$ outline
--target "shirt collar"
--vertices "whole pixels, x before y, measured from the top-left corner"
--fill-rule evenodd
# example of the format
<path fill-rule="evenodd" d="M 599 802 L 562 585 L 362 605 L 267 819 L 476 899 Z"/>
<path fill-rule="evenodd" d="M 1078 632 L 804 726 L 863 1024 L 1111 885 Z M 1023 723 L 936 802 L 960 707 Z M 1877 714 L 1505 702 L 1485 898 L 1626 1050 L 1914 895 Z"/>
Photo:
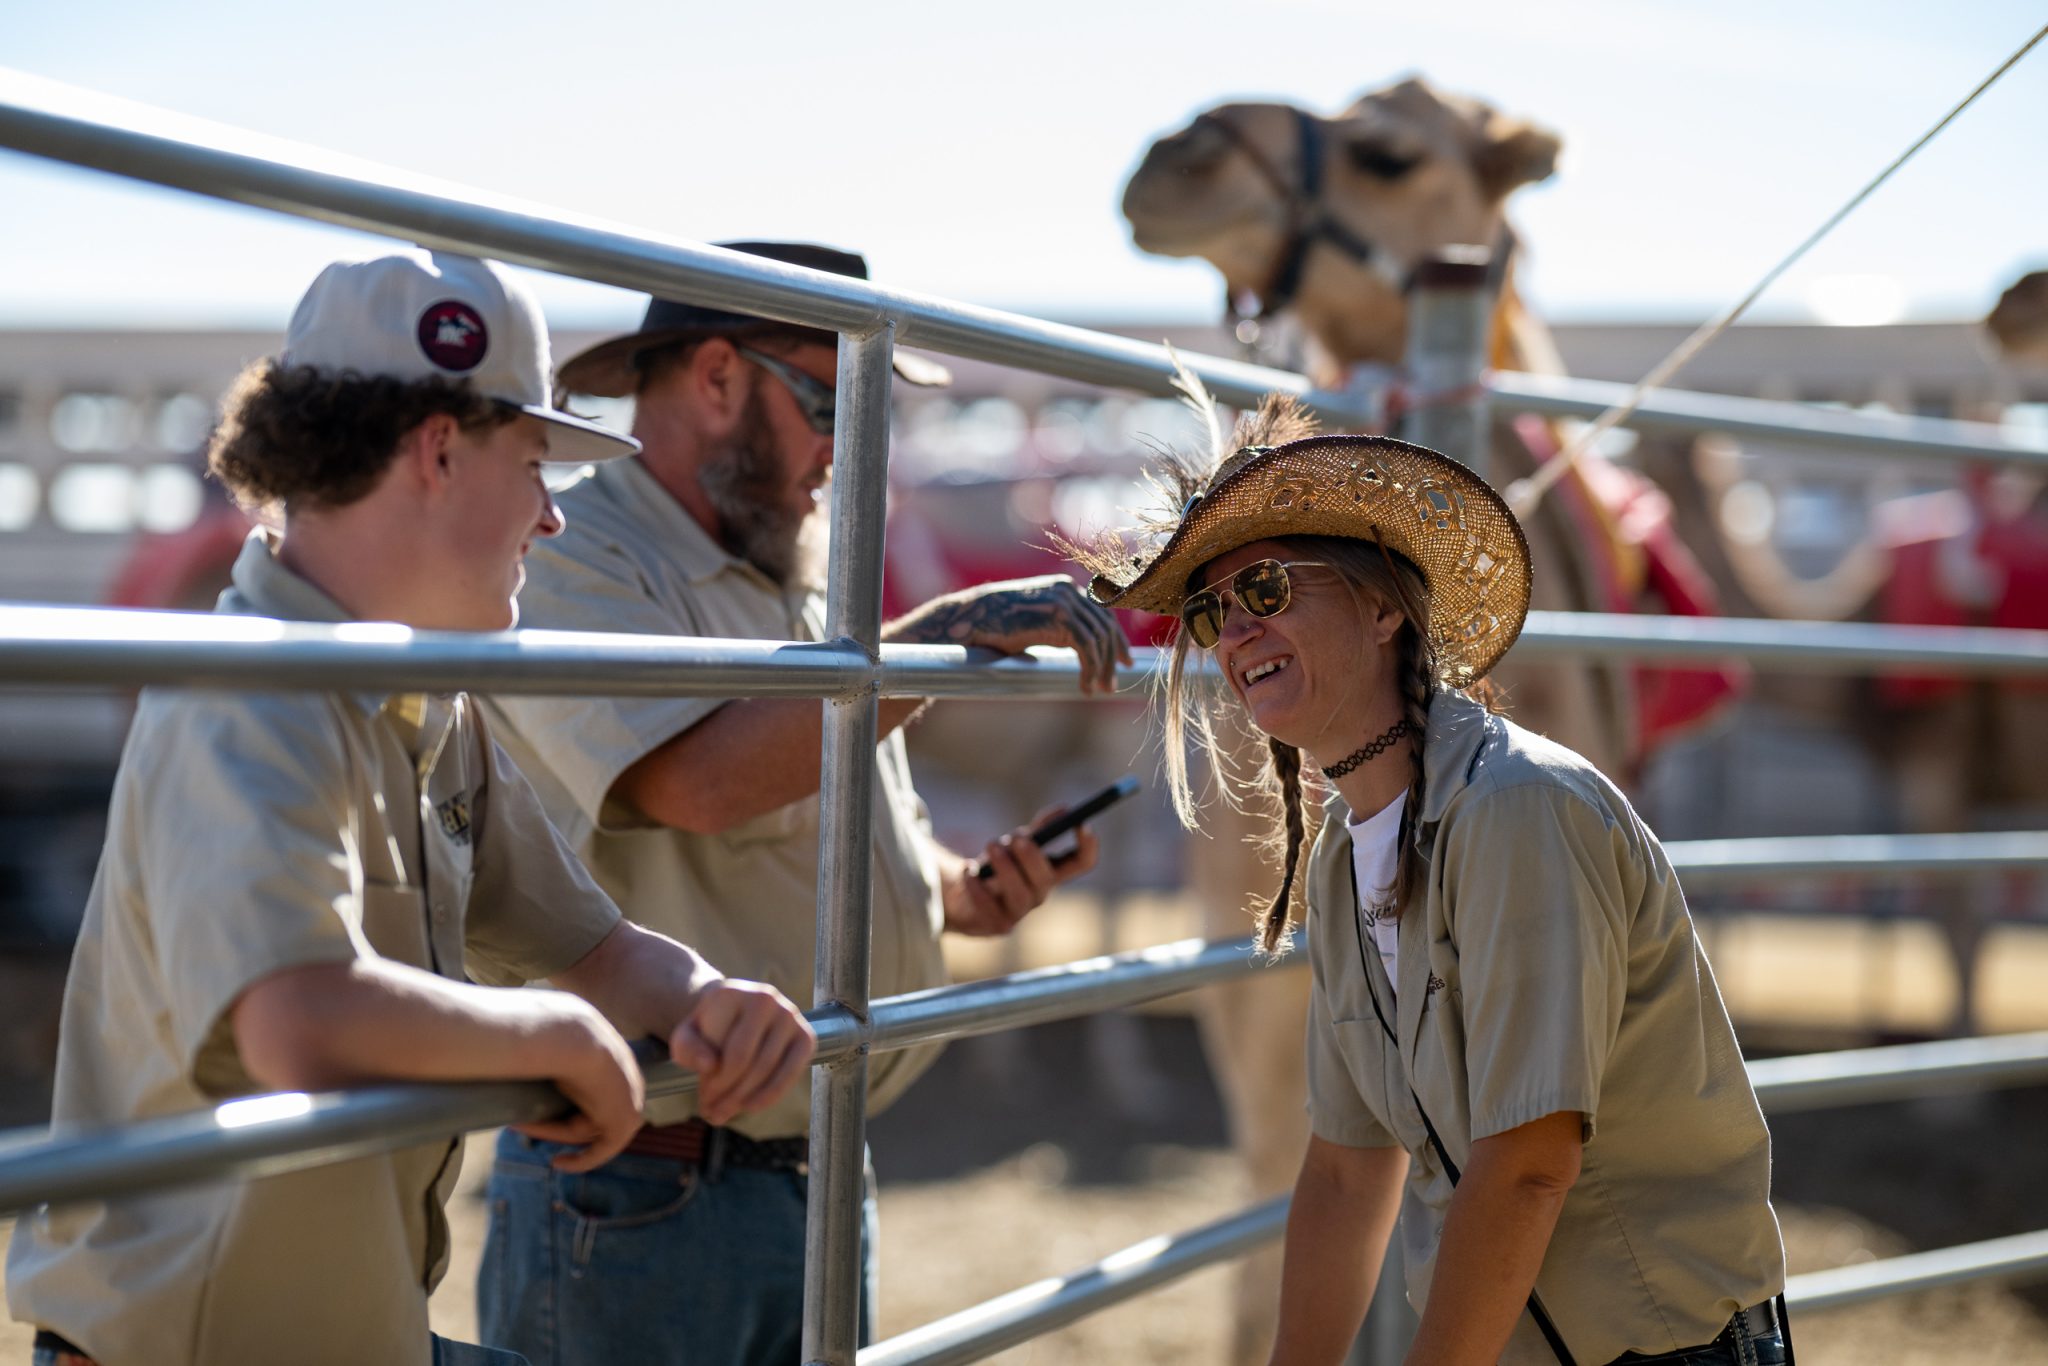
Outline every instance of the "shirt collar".
<path fill-rule="evenodd" d="M 1439 821 L 1451 800 L 1468 785 L 1483 760 L 1488 741 L 1500 735 L 1500 726 L 1485 708 L 1464 695 L 1447 689 L 1439 689 L 1430 705 L 1424 750 L 1425 799 L 1415 825 L 1419 828 Z"/>
<path fill-rule="evenodd" d="M 606 462 L 596 467 L 591 477 L 618 501 L 625 512 L 639 521 L 657 537 L 665 558 L 692 584 L 702 584 L 728 571 L 753 576 L 772 588 L 776 586 L 757 567 L 724 549 L 656 478 L 640 458 L 634 457 Z"/>
<path fill-rule="evenodd" d="M 221 596 L 219 611 L 312 622 L 341 623 L 352 619 L 348 612 L 320 589 L 284 565 L 276 554 L 282 541 L 273 530 L 260 527 L 250 532 L 231 570 L 231 587 Z"/>
<path fill-rule="evenodd" d="M 355 620 L 349 612 L 315 585 L 283 564 L 276 554 L 282 539 L 271 528 L 259 527 L 251 531 L 231 570 L 231 586 L 223 592 L 216 607 L 217 612 L 272 617 L 286 620 L 337 624 Z M 394 703 L 410 709 L 409 715 L 424 715 L 424 694 L 344 693 L 367 717 Z"/>

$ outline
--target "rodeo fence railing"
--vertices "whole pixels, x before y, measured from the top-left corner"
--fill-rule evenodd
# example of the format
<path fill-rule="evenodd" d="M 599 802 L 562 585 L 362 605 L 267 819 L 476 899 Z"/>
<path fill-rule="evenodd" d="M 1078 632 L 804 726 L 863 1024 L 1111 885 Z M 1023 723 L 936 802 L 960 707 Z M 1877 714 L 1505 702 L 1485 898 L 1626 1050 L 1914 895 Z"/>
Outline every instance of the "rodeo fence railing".
<path fill-rule="evenodd" d="M 515 691 L 812 696 L 825 699 L 815 1011 L 822 1044 L 813 1100 L 803 1358 L 836 1366 L 854 1363 L 866 1058 L 869 1052 L 1125 1005 L 1260 969 L 1243 942 L 1178 945 L 871 1003 L 868 998 L 869 820 L 877 696 L 1072 696 L 1076 666 L 1057 651 L 993 663 L 969 651 L 878 646 L 891 352 L 900 343 L 1158 395 L 1169 393 L 1172 361 L 1163 348 L 761 260 L 487 195 L 12 73 L 0 72 L 0 146 L 204 195 L 841 334 L 827 642 L 688 641 L 538 631 L 460 638 L 371 623 L 324 628 L 268 621 L 8 606 L 0 609 L 0 685 L 179 683 L 284 688 L 423 687 Z M 552 1112 L 564 1103 L 544 1085 L 383 1086 L 336 1095 L 247 1097 L 203 1113 L 92 1135 L 36 1139 L 0 1150 L 0 1209 L 55 1199 L 102 1199 L 182 1181 L 252 1176 Z M 1781 668 L 1845 669 L 1909 663 L 1926 672 L 2041 673 L 2048 664 L 2048 634 L 1535 614 L 1520 644 L 1524 653 L 1639 658 L 1746 657 Z M 1221 1224 L 1141 1245 L 1041 1291 L 1037 1286 L 859 1354 L 865 1363 L 968 1360 L 1274 1235 L 1285 1211 L 1272 1201 Z M 1986 425 L 1874 417 L 1717 396 L 1659 393 L 1639 407 L 1631 425 L 1748 434 L 1887 455 L 2048 466 L 2048 450 L 2016 443 Z M 1770 1105 L 1825 1093 L 1861 1100 L 1942 1086 L 2016 1085 L 2048 1079 L 2048 1035 L 1924 1046 L 1954 1051 L 1906 1058 L 1877 1052 L 1817 1056 L 1776 1079 L 1758 1063 L 1758 1090 Z M 1794 1298 L 1846 1297 L 2042 1265 L 2042 1250 L 2005 1241 L 1869 1267 Z M 1244 407 L 1271 389 L 1298 394 L 1338 423 L 1373 419 L 1362 396 L 1315 391 L 1302 376 L 1216 357 L 1186 358 L 1222 402 Z M 1531 412 L 1582 417 L 1606 407 L 1614 387 L 1536 376 L 1490 375 L 1486 387 L 1500 401 Z M 1862 847 L 1865 871 L 2039 861 L 2034 846 Z M 1783 872 L 1827 854 L 1815 846 L 1765 855 L 1752 870 Z M 689 1086 L 681 1072 L 661 1063 L 649 1070 L 659 1091 Z M 1722 874 L 1743 866 L 1742 850 L 1717 850 L 1711 863 Z"/>

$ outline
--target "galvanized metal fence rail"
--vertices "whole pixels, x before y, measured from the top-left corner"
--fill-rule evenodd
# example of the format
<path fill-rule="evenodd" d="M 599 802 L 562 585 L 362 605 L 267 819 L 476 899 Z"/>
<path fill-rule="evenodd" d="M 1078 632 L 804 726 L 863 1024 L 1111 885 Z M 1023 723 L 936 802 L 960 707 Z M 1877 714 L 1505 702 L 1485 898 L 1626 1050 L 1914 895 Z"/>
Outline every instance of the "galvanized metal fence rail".
<path fill-rule="evenodd" d="M 620 695 L 850 697 L 872 690 L 882 696 L 1079 698 L 1072 652 L 1038 649 L 1010 658 L 963 647 L 889 644 L 869 651 L 846 639 L 801 642 L 546 631 L 476 633 L 419 631 L 388 623 L 316 624 L 247 617 L 0 603 L 0 683 L 19 686 L 142 686 L 150 683 L 254 689 L 397 688 L 473 689 L 512 693 L 603 692 Z M 1987 677 L 2048 674 L 2048 631 L 1872 626 L 1850 623 L 1637 616 L 1534 611 L 1514 649 L 1524 657 L 1686 661 L 1742 659 L 1780 671 L 1839 672 L 1908 665 L 1918 674 Z M 1158 674 L 1160 652 L 1141 648 L 1117 677 L 1122 691 L 1142 689 Z"/>
<path fill-rule="evenodd" d="M 339 627 L 9 606 L 0 609 L 0 684 L 177 682 L 242 687 L 432 686 L 527 691 L 824 697 L 816 1019 L 823 1044 L 815 1098 L 803 1356 L 833 1366 L 854 1363 L 865 1060 L 870 1051 L 1123 1004 L 1255 969 L 1243 944 L 1188 945 L 882 1002 L 868 1001 L 868 828 L 877 696 L 1072 694 L 1074 665 L 1052 653 L 993 663 L 962 651 L 878 646 L 890 355 L 902 343 L 1102 384 L 1168 394 L 1173 364 L 1163 348 L 824 274 L 511 201 L 0 71 L 0 146 L 204 195 L 840 333 L 841 339 L 827 643 L 708 641 L 552 633 L 447 637 L 370 623 Z M 252 1097 L 179 1122 L 186 1128 L 38 1141 L 0 1151 L 0 1203 L 151 1189 L 168 1181 L 281 1169 L 315 1147 L 352 1151 L 548 1111 L 561 1101 L 532 1086 L 384 1087 L 333 1097 Z M 1909 662 L 1923 671 L 2038 672 L 2048 663 L 2048 633 L 1957 632 L 1536 614 L 1522 640 L 1523 652 L 1648 658 L 1745 657 L 1777 667 L 1835 669 Z M 967 1360 L 1096 1305 L 1270 1237 L 1282 1215 L 1272 1203 L 1192 1234 L 1140 1246 L 1043 1295 L 1030 1290 L 978 1311 L 980 1327 L 880 1345 L 862 1360 Z M 1703 395 L 1657 394 L 1637 410 L 1634 426 L 1723 431 L 1890 455 L 2048 466 L 2048 454 L 1981 425 L 1882 418 Z M 1901 1083 L 1990 1085 L 2041 1079 L 2048 1042 L 2020 1040 L 2013 1056 L 1863 1067 L 1855 1081 L 1812 1082 L 1865 1098 Z M 1217 358 L 1191 357 L 1189 363 L 1224 403 L 1247 405 L 1271 389 L 1299 394 L 1337 422 L 1370 418 L 1357 396 L 1313 391 L 1302 376 Z M 1487 384 L 1496 399 L 1528 411 L 1582 417 L 1607 406 L 1607 385 L 1497 374 Z M 2038 860 L 2035 847 L 1864 850 L 1864 869 Z M 2036 1249 L 2000 1245 L 1901 1273 L 1911 1283 L 2039 1265 Z M 1905 1281 L 1870 1279 L 1810 1292 L 1838 1298 Z M 1812 849 L 1764 858 L 1775 872 L 1812 867 Z M 1740 868 L 1741 852 L 1719 849 L 1700 866 Z M 688 1085 L 656 1068 L 657 1087 Z"/>

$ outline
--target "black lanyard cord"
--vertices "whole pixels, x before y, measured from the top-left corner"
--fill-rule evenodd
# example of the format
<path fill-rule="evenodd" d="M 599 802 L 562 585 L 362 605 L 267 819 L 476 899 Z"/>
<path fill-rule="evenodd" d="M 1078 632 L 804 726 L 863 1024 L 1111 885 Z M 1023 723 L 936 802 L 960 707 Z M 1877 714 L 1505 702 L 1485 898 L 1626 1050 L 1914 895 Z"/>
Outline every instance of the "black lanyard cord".
<path fill-rule="evenodd" d="M 1358 913 L 1360 905 L 1355 862 L 1347 860 L 1351 883 L 1351 918 L 1359 953 L 1362 971 L 1376 1017 L 1388 1039 L 1394 1046 L 1397 1062 L 1400 1052 L 1397 1034 L 1389 1023 L 1378 999 L 1369 967 L 1364 933 Z M 1529 1313 L 1559 1362 L 1564 1366 L 1577 1366 L 1533 1287 L 1527 1301 Z M 1411 1084 L 1408 1088 L 1431 1145 L 1455 1189 L 1461 1178 L 1460 1170 L 1452 1159 Z"/>

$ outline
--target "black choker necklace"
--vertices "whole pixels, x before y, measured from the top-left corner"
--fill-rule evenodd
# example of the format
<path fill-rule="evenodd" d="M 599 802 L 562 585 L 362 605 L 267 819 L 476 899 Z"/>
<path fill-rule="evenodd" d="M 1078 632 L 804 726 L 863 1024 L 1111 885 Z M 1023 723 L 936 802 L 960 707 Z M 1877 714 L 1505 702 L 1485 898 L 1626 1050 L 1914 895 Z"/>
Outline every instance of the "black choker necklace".
<path fill-rule="evenodd" d="M 1334 765 L 1319 770 L 1325 778 L 1334 780 L 1346 776 L 1357 768 L 1382 754 L 1404 736 L 1412 732 L 1413 728 L 1407 719 L 1403 718 L 1376 738 Z"/>

